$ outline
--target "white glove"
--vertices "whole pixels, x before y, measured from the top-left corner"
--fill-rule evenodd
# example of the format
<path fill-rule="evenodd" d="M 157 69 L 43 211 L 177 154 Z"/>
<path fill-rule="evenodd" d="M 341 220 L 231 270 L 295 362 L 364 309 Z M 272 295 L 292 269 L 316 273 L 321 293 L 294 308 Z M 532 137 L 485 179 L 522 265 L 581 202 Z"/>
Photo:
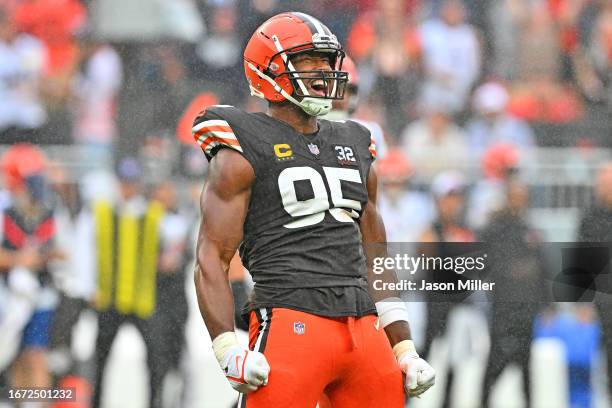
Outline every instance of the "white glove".
<path fill-rule="evenodd" d="M 249 350 L 239 345 L 236 336 L 234 332 L 225 332 L 218 336 L 213 341 L 213 348 L 216 357 L 224 373 L 230 384 L 236 391 L 247 394 L 256 390 L 261 386 L 267 385 L 270 368 L 265 356 L 259 352 Z"/>
<path fill-rule="evenodd" d="M 393 348 L 394 353 L 401 369 L 406 374 L 405 387 L 408 396 L 413 397 L 418 397 L 428 389 L 435 384 L 435 371 L 425 360 L 419 357 L 411 340 L 405 340 L 396 344 Z"/>
<path fill-rule="evenodd" d="M 9 289 L 14 293 L 22 296 L 34 302 L 35 302 L 40 290 L 40 284 L 36 274 L 23 267 L 15 267 L 9 271 L 7 279 Z"/>

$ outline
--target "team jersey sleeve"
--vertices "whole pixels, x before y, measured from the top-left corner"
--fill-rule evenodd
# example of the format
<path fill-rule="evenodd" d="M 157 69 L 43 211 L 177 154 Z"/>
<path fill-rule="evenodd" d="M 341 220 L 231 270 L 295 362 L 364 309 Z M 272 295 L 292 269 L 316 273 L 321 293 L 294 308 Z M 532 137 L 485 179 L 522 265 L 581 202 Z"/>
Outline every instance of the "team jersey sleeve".
<path fill-rule="evenodd" d="M 207 109 L 196 117 L 192 130 L 193 136 L 196 142 L 201 148 L 209 161 L 213 158 L 217 151 L 222 148 L 229 148 L 244 154 L 243 149 L 234 131 L 228 122 L 224 119 L 213 109 Z"/>

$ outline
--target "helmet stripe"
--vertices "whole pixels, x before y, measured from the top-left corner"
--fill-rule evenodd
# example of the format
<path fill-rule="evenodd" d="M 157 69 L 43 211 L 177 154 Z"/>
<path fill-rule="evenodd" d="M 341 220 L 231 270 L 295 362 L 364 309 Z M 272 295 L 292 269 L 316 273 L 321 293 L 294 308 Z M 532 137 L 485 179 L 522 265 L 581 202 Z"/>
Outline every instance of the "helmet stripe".
<path fill-rule="evenodd" d="M 323 24 L 315 18 L 305 13 L 297 12 L 292 13 L 300 18 L 303 22 L 307 25 L 311 32 L 313 34 L 317 33 L 321 35 L 326 35 L 326 34 L 323 28 Z"/>

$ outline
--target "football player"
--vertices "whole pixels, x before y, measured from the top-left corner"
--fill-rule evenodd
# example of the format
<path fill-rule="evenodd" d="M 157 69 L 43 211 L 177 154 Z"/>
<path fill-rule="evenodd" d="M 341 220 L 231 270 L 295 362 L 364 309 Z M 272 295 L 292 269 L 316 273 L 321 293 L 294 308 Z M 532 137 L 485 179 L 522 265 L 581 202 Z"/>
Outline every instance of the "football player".
<path fill-rule="evenodd" d="M 385 230 L 376 208 L 376 174 L 371 165 L 377 155 L 368 130 L 353 121 L 333 122 L 316 118 L 329 112 L 333 101 L 342 98 L 348 74 L 341 70 L 344 53 L 335 36 L 318 20 L 306 14 L 291 12 L 272 17 L 255 31 L 244 52 L 245 72 L 252 94 L 270 102 L 267 113 L 246 113 L 229 106 L 211 106 L 195 119 L 193 134 L 210 161 L 209 176 L 201 197 L 202 218 L 199 232 L 195 281 L 200 311 L 213 341 L 214 354 L 232 387 L 241 392 L 239 407 L 313 407 L 324 393 L 334 407 L 404 407 L 404 388 L 410 396 L 418 396 L 434 384 L 435 373 L 429 364 L 419 357 L 412 342 L 405 305 L 399 300 L 368 289 L 372 245 L 385 243 Z M 250 320 L 249 349 L 241 347 L 234 332 L 232 297 L 227 272 L 236 248 L 256 283 L 247 308 Z"/>
<path fill-rule="evenodd" d="M 375 143 L 377 161 L 383 159 L 386 155 L 387 150 L 387 145 L 382 127 L 377 122 L 354 118 L 353 116 L 357 110 L 360 101 L 359 92 L 359 77 L 357 68 L 353 60 L 346 54 L 343 62 L 342 69 L 348 73 L 348 79 L 345 94 L 343 99 L 333 101 L 331 112 L 322 118 L 329 120 L 345 120 L 350 119 L 366 127 L 369 131 L 371 136 Z"/>

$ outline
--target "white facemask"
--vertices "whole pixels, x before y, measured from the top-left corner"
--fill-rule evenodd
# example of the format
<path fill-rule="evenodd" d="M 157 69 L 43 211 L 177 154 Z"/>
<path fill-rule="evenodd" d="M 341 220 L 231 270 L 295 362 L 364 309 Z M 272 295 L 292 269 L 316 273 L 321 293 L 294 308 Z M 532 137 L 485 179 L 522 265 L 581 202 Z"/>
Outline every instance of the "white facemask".
<path fill-rule="evenodd" d="M 332 100 L 328 99 L 308 97 L 305 97 L 300 101 L 290 95 L 283 89 L 271 78 L 260 71 L 252 64 L 248 62 L 247 66 L 263 79 L 272 85 L 276 91 L 283 95 L 288 100 L 303 109 L 308 114 L 312 116 L 319 116 L 328 114 L 332 108 Z M 251 87 L 251 94 L 258 97 L 263 98 L 263 94 Z"/>

